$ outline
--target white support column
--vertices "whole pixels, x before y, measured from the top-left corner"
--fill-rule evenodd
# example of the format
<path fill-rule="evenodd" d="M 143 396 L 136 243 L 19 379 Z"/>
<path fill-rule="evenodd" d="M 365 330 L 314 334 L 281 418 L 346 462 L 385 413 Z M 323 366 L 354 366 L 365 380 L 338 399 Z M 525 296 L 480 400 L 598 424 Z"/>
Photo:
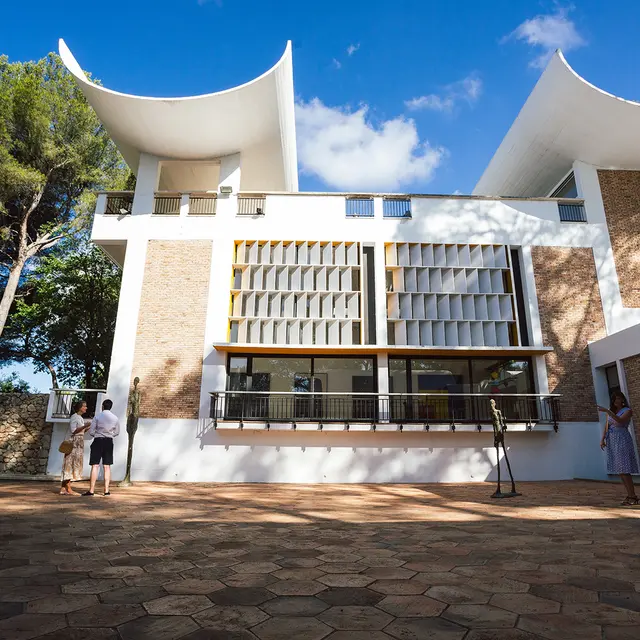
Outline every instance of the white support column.
<path fill-rule="evenodd" d="M 102 215 L 105 213 L 107 201 L 107 194 L 102 193 L 97 196 L 95 211 L 95 215 Z"/>
<path fill-rule="evenodd" d="M 213 241 L 208 302 L 206 320 L 201 393 L 200 402 L 200 418 L 204 420 L 209 414 L 210 392 L 224 390 L 226 383 L 226 353 L 216 351 L 212 344 L 227 342 L 228 336 L 228 315 L 233 256 L 233 240 L 225 235 Z"/>
<path fill-rule="evenodd" d="M 378 405 L 379 415 L 381 419 L 388 419 L 390 410 L 389 385 L 389 360 L 387 352 L 377 352 L 378 380 L 377 379 L 379 396 Z"/>
<path fill-rule="evenodd" d="M 379 219 L 383 218 L 383 197 L 374 197 L 373 202 L 374 214 L 374 218 Z"/>
<path fill-rule="evenodd" d="M 157 157 L 143 153 L 140 157 L 136 182 L 136 186 L 132 210 L 132 215 L 145 214 L 151 214 L 153 210 L 155 192 L 157 191 L 160 171 L 160 162 Z"/>
<path fill-rule="evenodd" d="M 522 262 L 522 278 L 523 294 L 527 316 L 527 322 L 529 326 L 533 346 L 544 346 L 540 317 L 531 250 L 531 246 L 524 246 L 521 248 Z M 549 388 L 545 357 L 536 355 L 533 359 L 534 371 L 537 392 L 541 394 L 549 393 Z"/>
<path fill-rule="evenodd" d="M 374 263 L 375 297 L 376 329 L 376 344 L 384 348 L 388 345 L 387 326 L 387 306 L 386 283 L 385 254 L 385 245 L 384 241 L 377 241 L 374 247 Z"/>
<path fill-rule="evenodd" d="M 241 155 L 238 154 L 221 157 L 218 191 L 217 210 L 217 215 L 230 218 L 235 216 L 237 212 L 237 195 L 240 190 L 241 172 Z M 221 187 L 231 187 L 233 193 L 229 194 L 221 193 Z"/>
<path fill-rule="evenodd" d="M 187 216 L 189 212 L 190 193 L 181 193 L 180 212 L 180 216 L 183 217 Z"/>
<path fill-rule="evenodd" d="M 128 240 L 122 276 L 118 307 L 118 311 L 111 356 L 109 378 L 107 389 L 107 397 L 114 402 L 113 411 L 124 421 L 131 378 L 143 281 L 147 248 L 147 239 L 143 237 Z"/>

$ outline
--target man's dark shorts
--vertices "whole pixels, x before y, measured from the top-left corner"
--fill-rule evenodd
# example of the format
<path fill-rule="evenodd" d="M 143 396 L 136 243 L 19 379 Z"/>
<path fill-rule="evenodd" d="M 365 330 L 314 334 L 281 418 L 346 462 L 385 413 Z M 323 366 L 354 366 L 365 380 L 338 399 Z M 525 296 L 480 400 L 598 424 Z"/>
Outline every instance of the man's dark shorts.
<path fill-rule="evenodd" d="M 95 438 L 90 447 L 90 456 L 89 465 L 98 465 L 102 461 L 103 465 L 113 465 L 113 439 L 101 437 L 99 438 Z"/>

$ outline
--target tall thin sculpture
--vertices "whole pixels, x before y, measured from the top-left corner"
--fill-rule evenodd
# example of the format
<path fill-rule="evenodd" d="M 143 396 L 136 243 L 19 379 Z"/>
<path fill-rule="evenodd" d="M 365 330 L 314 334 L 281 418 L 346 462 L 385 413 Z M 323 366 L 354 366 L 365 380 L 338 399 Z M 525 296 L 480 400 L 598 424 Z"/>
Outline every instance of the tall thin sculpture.
<path fill-rule="evenodd" d="M 494 436 L 494 445 L 496 449 L 497 469 L 497 488 L 495 492 L 491 497 L 494 498 L 505 498 L 523 495 L 516 491 L 515 481 L 513 476 L 508 458 L 507 450 L 505 446 L 504 439 L 505 424 L 504 417 L 501 411 L 497 409 L 495 400 L 491 398 L 490 403 Z M 500 457 L 499 450 L 501 444 L 504 456 L 511 481 L 511 492 L 502 493 L 501 489 L 501 484 Z"/>
<path fill-rule="evenodd" d="M 130 392 L 128 400 L 127 417 L 128 451 L 127 455 L 126 472 L 124 479 L 120 482 L 120 486 L 128 487 L 132 484 L 130 477 L 133 451 L 134 440 L 137 429 L 140 412 L 140 407 L 141 393 L 137 388 L 140 381 L 138 377 L 134 377 L 133 388 Z"/>

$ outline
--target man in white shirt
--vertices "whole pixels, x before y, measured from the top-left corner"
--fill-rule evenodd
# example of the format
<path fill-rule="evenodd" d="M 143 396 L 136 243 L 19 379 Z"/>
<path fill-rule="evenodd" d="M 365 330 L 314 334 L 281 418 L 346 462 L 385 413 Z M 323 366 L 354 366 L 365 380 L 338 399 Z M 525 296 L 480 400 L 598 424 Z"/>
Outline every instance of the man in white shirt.
<path fill-rule="evenodd" d="M 104 469 L 104 495 L 109 497 L 110 493 L 109 487 L 111 478 L 111 466 L 113 462 L 113 439 L 119 435 L 120 425 L 117 416 L 110 411 L 114 403 L 108 399 L 102 403 L 102 411 L 93 418 L 88 434 L 95 439 L 90 448 L 90 464 L 91 468 L 90 481 L 90 490 L 81 495 L 93 497 L 101 461 Z"/>

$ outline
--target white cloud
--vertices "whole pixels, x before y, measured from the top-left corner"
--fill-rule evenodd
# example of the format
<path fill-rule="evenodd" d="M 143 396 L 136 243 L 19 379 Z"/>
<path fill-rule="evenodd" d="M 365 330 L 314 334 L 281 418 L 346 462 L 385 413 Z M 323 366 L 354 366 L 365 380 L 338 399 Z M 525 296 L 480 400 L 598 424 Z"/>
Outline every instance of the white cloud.
<path fill-rule="evenodd" d="M 318 177 L 330 187 L 347 191 L 394 191 L 405 185 L 430 180 L 446 153 L 446 149 L 431 147 L 428 142 L 420 140 L 414 120 L 399 117 L 375 124 L 367 117 L 368 109 L 366 105 L 353 112 L 346 108 L 326 106 L 317 98 L 307 103 L 301 102 L 296 105 L 299 159 L 303 172 Z"/>
<path fill-rule="evenodd" d="M 568 18 L 568 9 L 559 9 L 553 14 L 539 15 L 522 23 L 510 34 L 502 39 L 503 43 L 511 39 L 521 40 L 531 46 L 543 51 L 530 62 L 531 67 L 544 68 L 556 49 L 561 49 L 565 52 L 578 48 L 587 44 L 586 40 L 578 33 L 575 23 Z"/>
<path fill-rule="evenodd" d="M 342 67 L 342 63 L 338 60 L 335 58 L 333 58 L 332 61 L 333 64 L 336 69 L 341 69 Z"/>
<path fill-rule="evenodd" d="M 354 45 L 355 44 L 350 44 L 346 51 L 348 56 L 351 56 L 360 49 L 360 44 Z"/>
<path fill-rule="evenodd" d="M 428 109 L 443 112 L 452 112 L 457 103 L 464 101 L 471 105 L 477 101 L 481 94 L 482 90 L 482 81 L 476 74 L 472 74 L 463 79 L 445 86 L 441 94 L 428 94 L 405 101 L 405 106 L 409 109 L 414 111 Z"/>

